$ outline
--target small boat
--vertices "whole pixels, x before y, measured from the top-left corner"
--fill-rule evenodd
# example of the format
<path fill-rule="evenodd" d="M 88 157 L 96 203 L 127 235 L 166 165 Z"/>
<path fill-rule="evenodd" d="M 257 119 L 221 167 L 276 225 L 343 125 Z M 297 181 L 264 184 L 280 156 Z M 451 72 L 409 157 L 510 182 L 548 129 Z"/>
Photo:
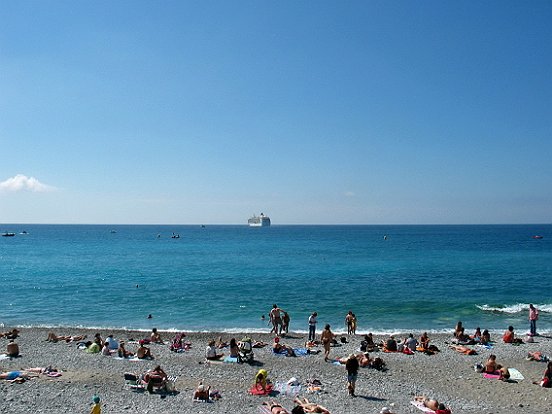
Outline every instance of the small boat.
<path fill-rule="evenodd" d="M 541 235 L 535 235 L 531 237 L 534 239 L 543 239 L 543 236 Z"/>
<path fill-rule="evenodd" d="M 9 232 L 5 232 L 1 235 L 4 237 L 11 237 L 15 236 L 15 233 Z"/>

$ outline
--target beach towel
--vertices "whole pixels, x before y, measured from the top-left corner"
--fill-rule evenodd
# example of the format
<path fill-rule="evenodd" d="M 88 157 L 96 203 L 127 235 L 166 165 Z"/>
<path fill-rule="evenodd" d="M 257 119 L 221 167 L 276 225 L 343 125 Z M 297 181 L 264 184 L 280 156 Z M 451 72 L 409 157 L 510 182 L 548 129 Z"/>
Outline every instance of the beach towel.
<path fill-rule="evenodd" d="M 308 352 L 307 348 L 294 348 L 293 350 L 296 357 L 300 357 L 309 355 L 309 350 Z M 288 352 L 285 349 L 278 352 L 277 352 L 273 350 L 274 355 L 284 356 L 288 356 Z"/>
<path fill-rule="evenodd" d="M 496 371 L 492 373 L 486 373 L 488 372 L 483 373 L 483 377 L 489 379 L 497 379 L 501 378 L 501 374 L 500 371 Z"/>
<path fill-rule="evenodd" d="M 236 357 L 234 357 L 228 356 L 224 358 L 223 362 L 226 363 L 238 363 L 239 361 L 240 360 Z"/>
<path fill-rule="evenodd" d="M 273 390 L 278 392 L 282 395 L 290 396 L 294 397 L 298 396 L 302 389 L 302 385 L 294 385 L 286 383 L 280 382 L 276 382 Z"/>
<path fill-rule="evenodd" d="M 268 395 L 272 392 L 273 388 L 272 389 L 272 384 L 267 384 L 264 389 L 260 386 L 257 384 L 255 384 L 250 388 L 249 393 L 253 395 Z"/>
<path fill-rule="evenodd" d="M 520 371 L 515 368 L 508 368 L 509 374 L 510 372 L 510 376 L 509 380 L 512 380 L 519 381 L 524 379 L 524 377 L 521 373 Z"/>
<path fill-rule="evenodd" d="M 4 360 L 9 359 L 11 358 L 6 354 L 0 354 L 0 360 Z"/>
<path fill-rule="evenodd" d="M 427 413 L 431 413 L 434 414 L 435 412 L 424 405 L 423 402 L 419 401 L 411 401 L 411 404 L 420 410 Z"/>

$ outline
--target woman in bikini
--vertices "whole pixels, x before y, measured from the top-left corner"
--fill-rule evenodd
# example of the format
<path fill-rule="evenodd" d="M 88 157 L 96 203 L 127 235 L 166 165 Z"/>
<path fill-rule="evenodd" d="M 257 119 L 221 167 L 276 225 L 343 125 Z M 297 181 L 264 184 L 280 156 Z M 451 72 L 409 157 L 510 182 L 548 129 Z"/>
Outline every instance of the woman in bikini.
<path fill-rule="evenodd" d="M 300 398 L 297 398 L 293 401 L 296 403 L 307 413 L 312 413 L 331 414 L 329 410 L 326 408 L 318 404 L 309 402 L 308 399 L 304 398 L 302 402 Z"/>
<path fill-rule="evenodd" d="M 279 404 L 274 401 L 267 401 L 262 403 L 262 405 L 265 405 L 269 407 L 271 414 L 289 414 L 289 411 L 288 411 Z"/>

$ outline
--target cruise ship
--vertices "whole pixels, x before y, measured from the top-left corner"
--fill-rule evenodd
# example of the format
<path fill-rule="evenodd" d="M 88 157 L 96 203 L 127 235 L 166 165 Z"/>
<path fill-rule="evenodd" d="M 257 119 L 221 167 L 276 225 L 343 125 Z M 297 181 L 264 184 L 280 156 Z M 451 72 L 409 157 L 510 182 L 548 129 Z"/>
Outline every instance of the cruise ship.
<path fill-rule="evenodd" d="M 271 222 L 269 217 L 264 215 L 265 214 L 261 213 L 260 216 L 255 216 L 255 215 L 248 220 L 248 223 L 250 227 L 266 227 L 271 225 Z"/>

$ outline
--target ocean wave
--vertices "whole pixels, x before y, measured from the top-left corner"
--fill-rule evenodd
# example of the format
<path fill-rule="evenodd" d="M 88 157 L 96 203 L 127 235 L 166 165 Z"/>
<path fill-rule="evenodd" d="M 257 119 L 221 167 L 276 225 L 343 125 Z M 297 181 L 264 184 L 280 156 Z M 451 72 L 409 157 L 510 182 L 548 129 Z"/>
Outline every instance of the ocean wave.
<path fill-rule="evenodd" d="M 527 312 L 529 309 L 529 304 L 518 303 L 513 305 L 491 306 L 487 304 L 481 305 L 476 305 L 477 308 L 483 311 L 487 312 L 491 312 L 513 314 Z M 535 304 L 534 306 L 541 312 L 546 313 L 552 313 L 552 304 Z"/>

